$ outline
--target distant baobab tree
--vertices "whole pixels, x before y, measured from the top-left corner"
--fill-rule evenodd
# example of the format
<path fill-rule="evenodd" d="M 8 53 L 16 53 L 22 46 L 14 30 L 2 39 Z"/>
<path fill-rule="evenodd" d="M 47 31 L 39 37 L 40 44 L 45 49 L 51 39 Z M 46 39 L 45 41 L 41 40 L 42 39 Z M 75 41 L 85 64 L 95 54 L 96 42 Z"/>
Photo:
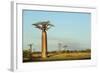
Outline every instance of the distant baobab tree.
<path fill-rule="evenodd" d="M 59 51 L 61 51 L 62 45 L 62 43 L 58 43 L 58 47 Z"/>
<path fill-rule="evenodd" d="M 32 59 L 32 45 L 34 44 L 28 44 L 29 47 L 30 59 Z"/>
<path fill-rule="evenodd" d="M 68 46 L 66 45 L 65 45 L 63 47 L 65 51 Z"/>
<path fill-rule="evenodd" d="M 33 25 L 37 28 L 41 30 L 42 30 L 42 55 L 41 53 L 42 57 L 42 58 L 46 58 L 47 56 L 47 32 L 46 31 L 52 27 L 53 26 L 55 26 L 49 23 L 51 22 L 47 21 L 42 21 L 44 22 L 40 22 L 33 24 L 31 25 Z"/>

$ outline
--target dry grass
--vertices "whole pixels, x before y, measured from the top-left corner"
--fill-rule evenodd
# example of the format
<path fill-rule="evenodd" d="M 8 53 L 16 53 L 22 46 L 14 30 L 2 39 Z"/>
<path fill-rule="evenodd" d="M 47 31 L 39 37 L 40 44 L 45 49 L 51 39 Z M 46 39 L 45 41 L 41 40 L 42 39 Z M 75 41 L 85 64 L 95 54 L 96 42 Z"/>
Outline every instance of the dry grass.
<path fill-rule="evenodd" d="M 31 61 L 33 62 L 36 61 L 34 62 L 41 61 L 54 61 L 67 60 L 80 60 L 91 59 L 91 52 L 69 52 L 65 53 L 67 52 L 63 53 L 62 52 L 56 53 L 58 52 L 54 53 L 49 52 L 47 58 L 43 59 L 42 57 L 41 59 L 41 54 L 38 53 L 32 54 L 32 59 L 30 60 L 30 58 L 24 58 L 24 62 L 31 62 Z"/>

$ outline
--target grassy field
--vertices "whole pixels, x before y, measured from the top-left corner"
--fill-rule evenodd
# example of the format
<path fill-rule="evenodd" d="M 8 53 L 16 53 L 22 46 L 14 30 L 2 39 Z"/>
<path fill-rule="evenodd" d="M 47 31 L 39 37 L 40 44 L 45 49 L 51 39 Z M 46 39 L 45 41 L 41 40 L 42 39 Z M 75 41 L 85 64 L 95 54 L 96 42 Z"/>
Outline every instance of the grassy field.
<path fill-rule="evenodd" d="M 34 52 L 31 54 L 27 53 L 26 56 L 23 57 L 23 62 L 33 62 L 46 61 L 55 61 L 68 60 L 82 60 L 91 59 L 91 51 L 64 51 L 66 52 L 62 51 L 60 52 L 48 52 L 47 57 L 48 58 L 44 58 L 46 59 L 41 58 L 41 53 L 39 52 Z"/>

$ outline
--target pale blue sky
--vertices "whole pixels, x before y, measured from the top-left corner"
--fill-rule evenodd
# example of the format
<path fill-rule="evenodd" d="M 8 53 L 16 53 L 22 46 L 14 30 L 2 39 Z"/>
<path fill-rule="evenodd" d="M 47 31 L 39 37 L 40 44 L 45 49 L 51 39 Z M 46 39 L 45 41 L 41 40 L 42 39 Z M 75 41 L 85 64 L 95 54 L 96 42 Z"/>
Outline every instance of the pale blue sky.
<path fill-rule="evenodd" d="M 29 48 L 28 44 L 33 43 L 33 48 L 34 50 L 39 51 L 41 50 L 41 30 L 38 29 L 31 25 L 34 23 L 42 21 L 47 21 L 49 20 L 51 24 L 52 24 L 56 27 L 53 27 L 47 31 L 48 41 L 48 50 L 50 51 L 54 50 L 58 50 L 58 43 L 62 43 L 63 45 L 67 44 L 69 46 L 66 48 L 72 50 L 77 49 L 79 50 L 84 49 L 91 48 L 91 43 L 90 45 L 91 41 L 90 39 L 91 35 L 90 37 L 91 29 L 91 14 L 87 13 L 82 13 L 66 12 L 61 12 L 45 11 L 41 11 L 27 10 L 23 10 L 23 49 L 27 49 Z M 62 49 L 63 51 L 63 48 Z"/>

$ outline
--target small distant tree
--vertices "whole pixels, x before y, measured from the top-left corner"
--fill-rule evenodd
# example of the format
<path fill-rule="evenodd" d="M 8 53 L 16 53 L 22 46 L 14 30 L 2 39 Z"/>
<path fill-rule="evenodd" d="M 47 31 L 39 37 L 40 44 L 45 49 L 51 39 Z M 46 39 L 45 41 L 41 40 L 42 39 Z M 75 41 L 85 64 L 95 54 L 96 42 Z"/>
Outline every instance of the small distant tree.
<path fill-rule="evenodd" d="M 27 50 L 23 50 L 23 58 L 29 58 L 30 55 L 28 54 L 31 53 Z"/>
<path fill-rule="evenodd" d="M 86 52 L 91 52 L 91 49 L 86 49 Z"/>
<path fill-rule="evenodd" d="M 66 50 L 68 46 L 66 45 L 63 46 L 64 50 Z"/>
<path fill-rule="evenodd" d="M 58 43 L 58 48 L 60 53 L 62 47 L 62 43 Z"/>
<path fill-rule="evenodd" d="M 32 59 L 32 45 L 34 44 L 28 44 L 29 48 L 29 51 L 30 59 Z"/>
<path fill-rule="evenodd" d="M 64 48 L 63 52 L 66 52 L 68 46 L 66 45 L 64 45 L 63 48 Z"/>

